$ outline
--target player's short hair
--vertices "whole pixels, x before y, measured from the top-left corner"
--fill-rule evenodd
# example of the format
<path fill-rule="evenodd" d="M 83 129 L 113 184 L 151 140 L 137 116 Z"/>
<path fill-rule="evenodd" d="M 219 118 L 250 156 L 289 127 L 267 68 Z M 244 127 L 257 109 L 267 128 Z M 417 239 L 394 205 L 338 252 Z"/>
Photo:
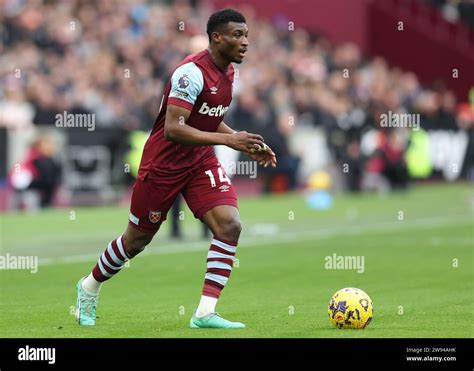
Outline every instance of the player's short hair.
<path fill-rule="evenodd" d="M 245 17 L 239 12 L 229 8 L 227 8 L 216 12 L 211 15 L 208 21 L 207 26 L 207 32 L 210 43 L 211 41 L 211 35 L 213 32 L 217 32 L 220 28 L 230 22 L 242 23 L 246 23 Z"/>

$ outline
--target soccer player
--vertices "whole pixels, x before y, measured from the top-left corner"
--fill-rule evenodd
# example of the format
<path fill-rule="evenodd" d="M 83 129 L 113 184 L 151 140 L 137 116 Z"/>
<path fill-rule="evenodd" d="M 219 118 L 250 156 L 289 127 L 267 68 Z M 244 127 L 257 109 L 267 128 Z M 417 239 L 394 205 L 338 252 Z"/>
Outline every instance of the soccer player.
<path fill-rule="evenodd" d="M 110 242 L 90 274 L 78 281 L 76 317 L 80 325 L 95 325 L 98 296 L 101 285 L 121 270 L 125 263 L 143 250 L 159 229 L 175 199 L 181 193 L 195 216 L 204 222 L 214 234 L 207 257 L 207 268 L 200 302 L 190 321 L 190 328 L 244 328 L 244 324 L 223 319 L 215 310 L 218 299 L 230 276 L 241 230 L 236 191 L 217 159 L 212 145 L 224 145 L 245 153 L 261 165 L 275 167 L 277 162 L 275 154 L 264 142 L 260 135 L 244 132 L 236 132 L 224 123 L 223 118 L 231 102 L 234 69 L 231 63 L 242 63 L 248 48 L 248 29 L 243 15 L 231 9 L 224 9 L 211 15 L 207 24 L 209 47 L 201 52 L 187 56 L 176 68 L 166 86 L 157 119 L 144 149 L 137 179 L 133 187 L 128 227 L 123 235 Z"/>

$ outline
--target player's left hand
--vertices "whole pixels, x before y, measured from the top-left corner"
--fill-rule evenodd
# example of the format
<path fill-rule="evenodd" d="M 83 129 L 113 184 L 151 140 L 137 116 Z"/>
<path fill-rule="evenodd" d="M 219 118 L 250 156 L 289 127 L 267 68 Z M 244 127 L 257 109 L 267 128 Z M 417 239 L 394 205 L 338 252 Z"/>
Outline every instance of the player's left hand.
<path fill-rule="evenodd" d="M 276 167 L 277 161 L 275 153 L 272 150 L 269 146 L 264 143 L 264 147 L 257 150 L 257 149 L 252 153 L 248 153 L 248 156 L 252 159 L 258 161 L 261 166 L 262 164 L 265 168 L 269 165 L 273 166 L 271 167 Z"/>

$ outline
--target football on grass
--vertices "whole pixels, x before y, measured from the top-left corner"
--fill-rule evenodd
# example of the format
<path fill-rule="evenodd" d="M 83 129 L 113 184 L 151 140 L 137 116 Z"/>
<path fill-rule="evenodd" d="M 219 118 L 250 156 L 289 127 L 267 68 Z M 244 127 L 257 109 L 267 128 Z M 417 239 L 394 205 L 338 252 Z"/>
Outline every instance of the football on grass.
<path fill-rule="evenodd" d="M 373 317 L 373 304 L 371 299 L 364 291 L 357 288 L 343 288 L 335 293 L 330 300 L 328 307 L 328 313 L 330 322 L 338 328 L 365 329 L 369 324 Z"/>

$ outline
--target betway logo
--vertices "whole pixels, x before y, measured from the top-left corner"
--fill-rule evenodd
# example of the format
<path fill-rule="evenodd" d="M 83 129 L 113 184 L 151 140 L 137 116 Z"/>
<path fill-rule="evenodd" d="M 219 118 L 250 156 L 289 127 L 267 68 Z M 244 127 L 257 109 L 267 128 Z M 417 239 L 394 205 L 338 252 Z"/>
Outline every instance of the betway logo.
<path fill-rule="evenodd" d="M 223 116 L 227 111 L 229 107 L 228 106 L 224 107 L 225 106 L 220 105 L 216 107 L 209 107 L 206 102 L 203 102 L 203 103 L 200 109 L 199 108 L 199 113 L 210 116 L 214 116 L 218 117 L 219 116 Z"/>

